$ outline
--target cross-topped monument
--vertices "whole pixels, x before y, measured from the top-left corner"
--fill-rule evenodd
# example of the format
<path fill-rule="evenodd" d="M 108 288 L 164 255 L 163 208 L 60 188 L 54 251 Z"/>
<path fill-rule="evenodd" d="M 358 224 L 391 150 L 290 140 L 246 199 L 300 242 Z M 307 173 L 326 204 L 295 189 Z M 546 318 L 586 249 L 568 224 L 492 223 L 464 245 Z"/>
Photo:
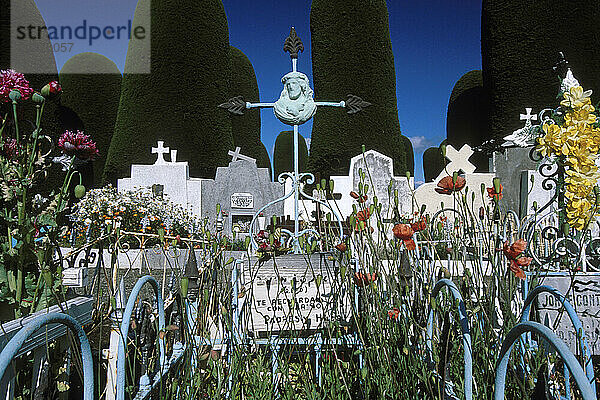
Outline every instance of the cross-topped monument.
<path fill-rule="evenodd" d="M 158 143 L 157 147 L 153 147 L 152 146 L 151 151 L 153 154 L 157 154 L 157 161 L 156 159 L 155 165 L 162 165 L 167 163 L 164 159 L 164 154 L 168 154 L 169 152 L 169 147 L 164 147 L 164 141 L 160 140 Z"/>
<path fill-rule="evenodd" d="M 256 162 L 256 159 L 244 155 L 240 153 L 241 148 L 239 146 L 237 147 L 236 147 L 235 151 L 228 151 L 228 155 L 232 157 L 232 162 L 237 161 L 238 159 L 252 162 Z"/>
<path fill-rule="evenodd" d="M 300 184 L 304 178 L 309 184 L 314 182 L 314 176 L 309 173 L 299 173 L 298 156 L 299 126 L 312 118 L 319 107 L 326 106 L 346 108 L 349 114 L 357 113 L 371 104 L 357 96 L 349 95 L 346 101 L 333 102 L 317 101 L 313 100 L 313 91 L 310 86 L 308 77 L 297 70 L 298 53 L 305 51 L 303 45 L 293 26 L 284 43 L 283 50 L 291 55 L 292 71 L 283 76 L 281 81 L 284 86 L 279 99 L 272 103 L 255 103 L 247 102 L 240 96 L 232 98 L 227 102 L 218 106 L 240 116 L 245 109 L 258 108 L 272 108 L 275 115 L 282 123 L 294 126 L 294 170 L 293 175 L 285 172 L 278 177 L 278 181 L 282 183 L 291 178 L 294 197 L 294 232 L 284 230 L 292 238 L 294 253 L 300 253 L 299 238 L 305 234 L 316 231 L 311 229 L 299 230 L 299 200 L 300 194 L 309 199 L 329 208 L 338 221 L 341 238 L 342 233 L 341 216 L 325 202 L 302 192 Z M 289 193 L 265 206 L 257 212 L 252 221 L 250 235 L 253 247 L 257 249 L 257 244 L 252 235 L 252 229 L 258 215 L 267 207 L 273 203 L 284 200 L 292 194 Z M 234 156 L 230 151 L 230 155 Z"/>

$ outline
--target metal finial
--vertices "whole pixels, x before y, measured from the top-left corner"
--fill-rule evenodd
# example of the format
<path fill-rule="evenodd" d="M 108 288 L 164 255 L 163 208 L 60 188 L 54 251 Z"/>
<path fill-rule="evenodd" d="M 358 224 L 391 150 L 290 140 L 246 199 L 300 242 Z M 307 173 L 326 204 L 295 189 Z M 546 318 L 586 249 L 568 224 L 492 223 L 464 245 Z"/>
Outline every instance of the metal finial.
<path fill-rule="evenodd" d="M 246 103 L 243 99 L 241 95 L 236 97 L 231 98 L 225 103 L 223 103 L 218 106 L 219 108 L 223 108 L 227 110 L 233 114 L 239 115 L 243 115 L 243 109 L 244 111 L 246 107 Z"/>
<path fill-rule="evenodd" d="M 290 34 L 285 40 L 283 48 L 284 52 L 289 52 L 292 59 L 298 59 L 298 53 L 304 51 L 304 47 L 302 41 L 297 35 L 294 27 L 291 27 Z"/>
<path fill-rule="evenodd" d="M 567 69 L 569 64 L 564 55 L 563 52 L 559 52 L 559 56 L 558 60 L 554 66 L 553 65 L 553 70 L 561 76 L 563 76 L 563 71 L 564 73 Z"/>
<path fill-rule="evenodd" d="M 345 103 L 345 105 L 348 114 L 352 114 L 357 113 L 361 111 L 365 108 L 371 105 L 372 104 L 368 102 L 357 96 L 350 94 L 349 94 L 347 99 Z"/>

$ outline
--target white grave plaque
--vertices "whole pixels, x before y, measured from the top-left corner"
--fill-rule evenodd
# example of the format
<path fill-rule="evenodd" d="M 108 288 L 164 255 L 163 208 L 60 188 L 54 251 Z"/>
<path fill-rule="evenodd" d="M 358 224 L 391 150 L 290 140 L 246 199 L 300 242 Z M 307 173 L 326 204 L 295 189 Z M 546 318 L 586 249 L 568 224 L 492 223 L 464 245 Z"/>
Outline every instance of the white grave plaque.
<path fill-rule="evenodd" d="M 276 257 L 275 264 L 272 259 L 258 264 L 256 258 L 251 258 L 244 272 L 245 287 L 249 302 L 250 314 L 248 329 L 255 332 L 270 332 L 300 330 L 314 330 L 324 327 L 325 323 L 335 320 L 349 320 L 351 295 L 347 292 L 350 286 L 333 277 L 339 276 L 334 261 L 327 259 L 327 255 L 316 254 L 309 257 L 304 255 L 288 255 Z"/>
<path fill-rule="evenodd" d="M 582 323 L 591 355 L 600 355 L 600 273 L 581 273 L 575 275 L 574 279 L 566 275 L 552 275 L 544 278 L 541 284 L 553 287 L 567 296 Z M 550 328 L 556 327 L 554 331 L 569 347 L 574 354 L 579 354 L 574 328 L 566 312 L 563 312 L 559 323 L 555 326 L 555 321 L 562 307 L 560 301 L 549 293 L 541 293 L 538 297 L 538 302 L 540 313 L 540 321 L 545 324 L 549 323 Z"/>
<path fill-rule="evenodd" d="M 231 196 L 231 208 L 252 209 L 254 208 L 254 199 L 252 193 L 233 193 Z"/>

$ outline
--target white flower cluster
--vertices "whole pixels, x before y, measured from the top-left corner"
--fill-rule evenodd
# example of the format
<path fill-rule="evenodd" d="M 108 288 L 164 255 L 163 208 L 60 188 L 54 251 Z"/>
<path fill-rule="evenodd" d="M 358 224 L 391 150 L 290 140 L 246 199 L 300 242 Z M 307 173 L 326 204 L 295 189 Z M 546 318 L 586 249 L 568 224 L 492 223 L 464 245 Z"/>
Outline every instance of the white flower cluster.
<path fill-rule="evenodd" d="M 167 233 L 185 236 L 197 233 L 200 224 L 197 218 L 181 206 L 170 201 L 167 196 L 158 197 L 153 196 L 150 189 L 140 189 L 124 192 L 118 192 L 113 186 L 109 185 L 103 188 L 90 190 L 75 206 L 73 214 L 74 218 L 75 228 L 85 231 L 90 225 L 96 230 L 101 230 L 107 221 L 117 220 L 121 221 L 121 229 L 127 231 L 148 232 L 156 232 L 161 226 Z"/>

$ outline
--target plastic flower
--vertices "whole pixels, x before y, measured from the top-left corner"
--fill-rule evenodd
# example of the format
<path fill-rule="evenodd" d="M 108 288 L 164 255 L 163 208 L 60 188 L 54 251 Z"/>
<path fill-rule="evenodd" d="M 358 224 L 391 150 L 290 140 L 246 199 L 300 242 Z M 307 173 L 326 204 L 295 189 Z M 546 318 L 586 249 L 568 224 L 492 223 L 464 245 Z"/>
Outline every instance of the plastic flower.
<path fill-rule="evenodd" d="M 593 91 L 591 90 L 584 91 L 581 86 L 572 86 L 569 91 L 565 91 L 563 94 L 564 101 L 563 99 L 560 104 L 567 107 L 578 108 L 590 103 L 591 101 L 590 97 Z"/>
<path fill-rule="evenodd" d="M 81 160 L 89 160 L 94 158 L 98 153 L 95 142 L 91 141 L 90 136 L 89 136 L 78 130 L 76 133 L 66 130 L 61 136 L 58 141 L 58 145 L 67 156 L 75 156 Z"/>
<path fill-rule="evenodd" d="M 464 188 L 466 184 L 466 179 L 458 175 L 455 183 L 452 176 L 446 176 L 439 181 L 435 189 L 437 193 L 444 194 L 450 194 L 454 192 L 458 192 Z"/>
<path fill-rule="evenodd" d="M 416 250 L 416 245 L 413 239 L 414 230 L 412 229 L 411 225 L 407 224 L 396 224 L 392 229 L 394 236 L 398 239 L 402 240 L 408 251 L 409 250 Z"/>
<path fill-rule="evenodd" d="M 30 86 L 30 83 L 25 78 L 23 74 L 10 69 L 6 70 L 0 70 L 0 102 L 9 102 L 10 100 L 8 96 L 11 90 L 15 89 L 19 91 L 21 95 L 21 99 L 25 100 L 29 99 L 33 92 L 33 90 Z"/>

